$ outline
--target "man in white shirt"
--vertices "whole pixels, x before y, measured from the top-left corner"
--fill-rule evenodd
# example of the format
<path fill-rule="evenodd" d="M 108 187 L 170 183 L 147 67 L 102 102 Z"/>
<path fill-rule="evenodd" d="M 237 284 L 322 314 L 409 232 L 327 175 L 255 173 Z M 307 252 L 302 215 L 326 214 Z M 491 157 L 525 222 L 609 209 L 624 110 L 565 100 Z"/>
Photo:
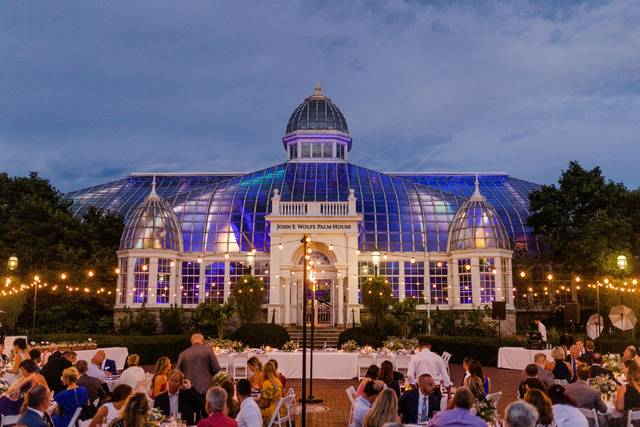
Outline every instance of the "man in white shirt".
<path fill-rule="evenodd" d="M 407 378 L 410 383 L 417 384 L 417 373 L 428 373 L 434 380 L 436 387 L 436 393 L 440 398 L 440 385 L 446 387 L 448 394 L 450 391 L 451 383 L 449 375 L 446 368 L 446 365 L 441 357 L 431 351 L 431 342 L 425 337 L 421 337 L 419 340 L 420 351 L 411 357 L 408 368 Z"/>
<path fill-rule="evenodd" d="M 103 352 L 97 351 L 91 359 L 88 365 L 87 375 L 91 377 L 95 378 L 99 380 L 101 384 L 106 384 L 106 376 L 105 372 L 101 369 L 101 365 L 103 360 L 102 358 Z"/>
<path fill-rule="evenodd" d="M 540 319 L 536 319 L 535 322 L 538 328 L 538 332 L 540 333 L 542 342 L 546 344 L 547 342 L 547 331 L 545 326 L 541 321 Z"/>
<path fill-rule="evenodd" d="M 249 380 L 245 379 L 240 379 L 236 385 L 236 391 L 240 404 L 240 409 L 236 417 L 236 422 L 238 423 L 238 427 L 263 427 L 263 421 L 260 409 L 255 400 L 251 396 L 251 384 Z"/>

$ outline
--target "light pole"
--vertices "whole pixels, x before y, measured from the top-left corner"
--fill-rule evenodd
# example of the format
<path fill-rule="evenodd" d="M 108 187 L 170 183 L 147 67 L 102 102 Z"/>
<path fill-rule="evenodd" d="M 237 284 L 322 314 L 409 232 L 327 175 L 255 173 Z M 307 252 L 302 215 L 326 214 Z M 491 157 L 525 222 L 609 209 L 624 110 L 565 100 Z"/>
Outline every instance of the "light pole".
<path fill-rule="evenodd" d="M 40 279 L 38 275 L 34 276 L 34 294 L 33 309 L 32 328 L 31 332 L 32 338 L 32 340 L 35 335 L 36 320 L 37 300 L 37 296 Z"/>
<path fill-rule="evenodd" d="M 379 252 L 378 251 L 374 251 L 371 256 L 372 262 L 374 269 L 374 277 L 378 277 L 378 273 L 380 262 L 381 256 Z"/>
<path fill-rule="evenodd" d="M 250 277 L 255 266 L 256 250 L 257 249 L 253 248 L 246 254 L 246 263 L 249 270 Z"/>

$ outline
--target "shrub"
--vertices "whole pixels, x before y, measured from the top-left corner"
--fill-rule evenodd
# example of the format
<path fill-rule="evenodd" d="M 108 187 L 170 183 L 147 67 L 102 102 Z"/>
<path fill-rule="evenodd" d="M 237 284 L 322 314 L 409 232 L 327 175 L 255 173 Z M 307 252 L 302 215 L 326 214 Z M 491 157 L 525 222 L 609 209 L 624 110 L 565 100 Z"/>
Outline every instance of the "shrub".
<path fill-rule="evenodd" d="M 185 332 L 189 327 L 184 308 L 172 304 L 170 308 L 161 310 L 159 314 L 160 324 L 161 322 L 161 333 L 165 335 L 180 334 Z"/>
<path fill-rule="evenodd" d="M 344 343 L 351 340 L 355 341 L 360 346 L 370 345 L 375 348 L 382 347 L 384 341 L 388 336 L 381 330 L 369 327 L 356 327 L 347 329 L 341 332 L 338 339 L 338 348 Z"/>
<path fill-rule="evenodd" d="M 249 323 L 239 328 L 231 335 L 231 339 L 235 341 L 240 341 L 250 347 L 255 348 L 265 345 L 273 347 L 280 348 L 284 346 L 284 344 L 290 340 L 290 336 L 284 327 L 278 325 L 266 323 Z"/>
<path fill-rule="evenodd" d="M 129 332 L 144 335 L 153 335 L 157 334 L 158 330 L 157 318 L 155 314 L 148 309 L 147 309 L 145 304 L 142 304 L 135 317 L 134 326 L 134 330 Z"/>
<path fill-rule="evenodd" d="M 208 301 L 199 304 L 194 311 L 192 317 L 192 322 L 195 328 L 201 331 L 206 335 L 210 337 L 217 336 L 218 339 L 223 339 L 223 330 L 226 320 L 233 314 L 235 307 L 232 302 L 228 302 L 221 304 L 216 301 Z"/>
<path fill-rule="evenodd" d="M 236 282 L 236 284 L 233 290 L 232 301 L 235 305 L 239 315 L 244 323 L 249 323 L 254 321 L 260 312 L 265 293 L 263 283 L 255 277 L 248 275 L 246 275 Z"/>

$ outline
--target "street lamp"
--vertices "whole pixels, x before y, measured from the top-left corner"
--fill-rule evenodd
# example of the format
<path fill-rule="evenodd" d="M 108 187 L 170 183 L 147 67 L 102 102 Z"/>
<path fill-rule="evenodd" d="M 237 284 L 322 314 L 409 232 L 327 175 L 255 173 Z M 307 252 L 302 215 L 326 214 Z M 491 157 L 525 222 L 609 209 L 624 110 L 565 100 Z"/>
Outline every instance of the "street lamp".
<path fill-rule="evenodd" d="M 626 270 L 628 265 L 627 261 L 627 257 L 624 255 L 619 255 L 616 260 L 617 266 L 620 270 Z"/>
<path fill-rule="evenodd" d="M 14 255 L 10 256 L 7 263 L 7 269 L 10 273 L 10 274 L 16 271 L 18 267 L 18 258 Z"/>
<path fill-rule="evenodd" d="M 374 268 L 374 276 L 377 277 L 378 275 L 378 271 L 380 263 L 381 256 L 379 252 L 377 251 L 373 251 L 371 257 L 372 257 L 372 261 Z"/>
<path fill-rule="evenodd" d="M 246 262 L 249 269 L 249 275 L 252 275 L 252 271 L 255 265 L 256 252 L 255 248 L 252 248 L 246 255 Z"/>

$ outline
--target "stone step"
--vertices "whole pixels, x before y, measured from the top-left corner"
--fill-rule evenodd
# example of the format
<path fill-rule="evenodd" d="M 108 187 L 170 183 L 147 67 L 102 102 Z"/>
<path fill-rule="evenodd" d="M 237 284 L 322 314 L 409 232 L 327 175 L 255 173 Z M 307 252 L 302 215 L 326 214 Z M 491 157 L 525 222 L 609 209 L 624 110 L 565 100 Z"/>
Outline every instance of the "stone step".
<path fill-rule="evenodd" d="M 329 327 L 318 327 L 315 329 L 314 348 L 317 349 L 321 349 L 325 347 L 336 348 L 340 334 L 345 328 Z M 288 327 L 287 330 L 292 340 L 301 343 L 302 341 L 302 327 Z M 307 338 L 310 343 L 310 327 L 307 330 Z"/>

